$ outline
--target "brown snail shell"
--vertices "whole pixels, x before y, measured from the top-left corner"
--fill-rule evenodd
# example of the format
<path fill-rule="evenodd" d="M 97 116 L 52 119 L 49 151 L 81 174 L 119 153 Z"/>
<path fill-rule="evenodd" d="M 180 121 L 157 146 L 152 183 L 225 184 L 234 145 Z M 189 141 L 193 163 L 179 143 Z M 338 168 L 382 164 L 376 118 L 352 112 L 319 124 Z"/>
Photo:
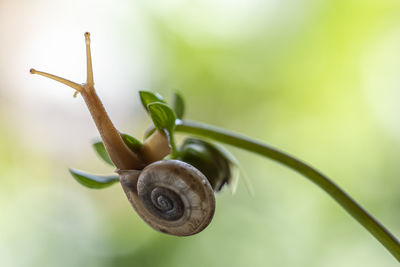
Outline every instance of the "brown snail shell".
<path fill-rule="evenodd" d="M 145 167 L 142 171 L 134 170 L 119 170 L 121 184 L 131 204 L 143 220 L 153 228 L 161 232 L 178 236 L 186 236 L 195 234 L 203 230 L 211 222 L 215 209 L 215 199 L 212 187 L 205 176 L 193 166 L 184 162 L 176 160 L 164 160 L 155 162 Z"/>

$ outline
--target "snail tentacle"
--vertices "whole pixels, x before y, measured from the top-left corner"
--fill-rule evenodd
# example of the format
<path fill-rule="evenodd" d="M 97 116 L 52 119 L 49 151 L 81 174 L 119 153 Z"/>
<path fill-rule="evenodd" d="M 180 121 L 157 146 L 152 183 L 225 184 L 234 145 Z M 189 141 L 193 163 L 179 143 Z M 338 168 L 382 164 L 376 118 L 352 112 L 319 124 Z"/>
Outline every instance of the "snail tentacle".
<path fill-rule="evenodd" d="M 87 31 L 85 34 L 86 52 L 87 80 L 86 84 L 79 84 L 58 76 L 33 69 L 29 70 L 31 74 L 37 74 L 57 81 L 71 87 L 81 94 L 87 106 L 99 132 L 109 155 L 116 167 L 120 169 L 142 169 L 145 165 L 142 159 L 127 146 L 122 139 L 119 132 L 114 126 L 105 109 L 94 88 L 93 74 L 90 43 L 90 35 Z"/>

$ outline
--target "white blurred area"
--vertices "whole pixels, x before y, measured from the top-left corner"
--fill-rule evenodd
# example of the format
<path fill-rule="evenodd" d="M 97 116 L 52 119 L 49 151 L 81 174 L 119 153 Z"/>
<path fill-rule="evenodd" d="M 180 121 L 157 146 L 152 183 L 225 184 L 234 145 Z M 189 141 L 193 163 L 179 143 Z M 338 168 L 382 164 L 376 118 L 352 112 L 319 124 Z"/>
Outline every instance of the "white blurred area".
<path fill-rule="evenodd" d="M 29 69 L 33 68 L 54 74 L 82 84 L 86 78 L 86 65 L 84 35 L 85 30 L 91 32 L 94 75 L 97 91 L 116 125 L 123 131 L 130 131 L 141 136 L 143 128 L 143 111 L 138 107 L 137 91 L 146 87 L 148 62 L 151 56 L 151 38 L 148 34 L 146 21 L 139 12 L 140 8 L 131 1 L 120 1 L 116 2 L 104 1 L 16 1 L 0 0 L 0 34 L 1 38 L 0 61 L 0 94 L 2 98 L 2 116 L 16 128 L 18 133 L 37 141 L 40 146 L 56 149 L 56 154 L 65 151 L 65 155 L 70 155 L 70 150 L 78 151 L 81 146 L 88 146 L 88 141 L 98 135 L 80 96 L 74 99 L 72 89 L 43 77 L 29 74 Z"/>

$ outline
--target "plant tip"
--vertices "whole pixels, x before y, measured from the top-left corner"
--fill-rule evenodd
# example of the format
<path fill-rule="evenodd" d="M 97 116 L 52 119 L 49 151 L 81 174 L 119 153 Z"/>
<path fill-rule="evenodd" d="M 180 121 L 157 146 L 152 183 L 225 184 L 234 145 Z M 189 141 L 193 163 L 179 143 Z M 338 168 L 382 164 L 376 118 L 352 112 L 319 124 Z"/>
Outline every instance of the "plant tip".
<path fill-rule="evenodd" d="M 30 72 L 31 74 L 35 74 L 36 72 L 36 70 L 32 68 L 31 67 Z"/>

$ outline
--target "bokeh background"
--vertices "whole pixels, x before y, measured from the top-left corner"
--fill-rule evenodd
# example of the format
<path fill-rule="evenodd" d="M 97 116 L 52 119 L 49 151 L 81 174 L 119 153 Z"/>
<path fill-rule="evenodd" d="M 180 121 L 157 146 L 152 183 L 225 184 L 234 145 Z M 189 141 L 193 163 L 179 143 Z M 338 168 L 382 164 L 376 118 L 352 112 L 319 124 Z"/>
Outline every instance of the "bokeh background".
<path fill-rule="evenodd" d="M 149 228 L 132 210 L 119 185 L 100 191 L 83 188 L 68 174 L 67 168 L 72 167 L 99 173 L 113 172 L 92 151 L 90 143 L 98 135 L 81 98 L 72 98 L 72 89 L 42 77 L 28 75 L 32 66 L 82 83 L 85 79 L 84 31 L 91 31 L 94 74 L 97 90 L 112 118 L 120 130 L 141 138 L 150 121 L 139 103 L 137 90 L 154 90 L 169 98 L 177 89 L 186 97 L 188 118 L 220 126 L 257 138 L 307 161 L 331 177 L 399 237 L 400 233 L 400 74 L 400 2 L 396 0 L 297 0 L 289 1 L 267 0 L 118 1 L 0 0 L 0 266 L 219 266 L 295 266 L 299 267 L 362 266 L 398 266 L 396 261 L 375 239 L 317 187 L 299 175 L 275 163 L 243 151 L 229 148 L 240 161 L 255 189 L 255 197 L 249 196 L 242 181 L 234 197 L 227 191 L 217 196 L 217 210 L 213 222 L 204 232 L 192 237 L 180 238 L 163 235 Z"/>

